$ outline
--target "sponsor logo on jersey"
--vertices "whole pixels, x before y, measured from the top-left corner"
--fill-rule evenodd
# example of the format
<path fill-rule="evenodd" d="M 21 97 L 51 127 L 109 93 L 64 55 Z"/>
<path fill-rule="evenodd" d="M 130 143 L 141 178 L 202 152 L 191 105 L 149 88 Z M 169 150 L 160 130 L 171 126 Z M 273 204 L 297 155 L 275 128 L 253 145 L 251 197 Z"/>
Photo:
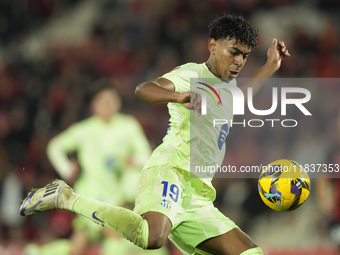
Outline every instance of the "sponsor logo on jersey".
<path fill-rule="evenodd" d="M 219 134 L 218 143 L 219 150 L 221 150 L 224 143 L 225 143 L 228 133 L 228 124 L 225 124 L 221 126 L 221 130 Z"/>

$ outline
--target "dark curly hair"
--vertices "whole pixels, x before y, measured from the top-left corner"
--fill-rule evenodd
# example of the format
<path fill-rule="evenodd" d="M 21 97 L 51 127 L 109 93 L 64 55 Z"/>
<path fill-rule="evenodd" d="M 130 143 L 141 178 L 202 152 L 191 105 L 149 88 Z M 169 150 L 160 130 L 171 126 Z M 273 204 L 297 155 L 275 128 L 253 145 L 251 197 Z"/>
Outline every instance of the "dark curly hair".
<path fill-rule="evenodd" d="M 243 16 L 224 13 L 222 16 L 216 18 L 210 23 L 208 27 L 210 32 L 210 38 L 214 38 L 215 40 L 222 39 L 230 39 L 235 38 L 237 42 L 245 43 L 249 47 L 252 49 L 256 48 L 258 41 L 258 33 Z"/>

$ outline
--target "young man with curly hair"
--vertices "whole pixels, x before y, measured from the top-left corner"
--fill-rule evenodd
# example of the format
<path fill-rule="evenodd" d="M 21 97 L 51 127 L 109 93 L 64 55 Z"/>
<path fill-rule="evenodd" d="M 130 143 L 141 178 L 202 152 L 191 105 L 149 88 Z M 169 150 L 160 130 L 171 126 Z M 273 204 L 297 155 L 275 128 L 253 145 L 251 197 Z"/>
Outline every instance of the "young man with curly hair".
<path fill-rule="evenodd" d="M 245 64 L 252 49 L 256 47 L 258 39 L 257 33 L 243 17 L 229 14 L 225 14 L 213 21 L 210 25 L 210 38 L 207 45 L 211 55 L 207 62 L 200 64 L 188 63 L 179 67 L 157 79 L 142 83 L 136 89 L 135 94 L 140 100 L 151 103 L 168 103 L 170 118 L 170 128 L 162 143 L 154 152 L 144 167 L 138 186 L 138 193 L 134 211 L 108 205 L 77 194 L 63 182 L 55 181 L 48 185 L 29 194 L 20 209 L 21 215 L 28 215 L 56 208 L 69 210 L 84 216 L 96 223 L 109 228 L 144 249 L 156 249 L 164 245 L 168 237 L 183 254 L 201 254 L 256 255 L 263 254 L 261 248 L 257 247 L 248 236 L 239 229 L 235 223 L 221 213 L 213 205 L 216 193 L 211 183 L 211 178 L 190 178 L 190 149 L 193 141 L 190 137 L 190 109 L 196 109 L 190 102 L 190 78 L 213 78 L 222 81 L 227 80 L 229 84 L 237 86 L 235 79 Z M 284 43 L 274 39 L 272 44 L 267 53 L 267 63 L 251 77 L 260 79 L 251 79 L 239 85 L 240 90 L 244 91 L 251 86 L 255 95 L 266 79 L 272 76 L 275 71 L 279 69 L 283 57 L 289 56 Z M 224 154 L 215 147 L 212 156 L 215 151 L 223 159 Z M 201 145 L 210 146 L 202 139 Z"/>

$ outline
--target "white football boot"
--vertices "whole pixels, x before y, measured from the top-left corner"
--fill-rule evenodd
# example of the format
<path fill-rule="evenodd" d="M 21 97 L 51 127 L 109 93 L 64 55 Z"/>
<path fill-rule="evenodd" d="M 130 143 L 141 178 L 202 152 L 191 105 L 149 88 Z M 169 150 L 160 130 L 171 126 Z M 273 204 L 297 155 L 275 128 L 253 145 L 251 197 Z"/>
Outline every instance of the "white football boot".
<path fill-rule="evenodd" d="M 19 210 L 20 215 L 27 216 L 39 213 L 45 211 L 56 209 L 62 209 L 72 211 L 72 206 L 75 200 L 79 195 L 73 192 L 73 189 L 67 185 L 64 181 L 56 179 L 44 187 L 36 190 L 32 190 L 23 201 L 21 206 Z"/>

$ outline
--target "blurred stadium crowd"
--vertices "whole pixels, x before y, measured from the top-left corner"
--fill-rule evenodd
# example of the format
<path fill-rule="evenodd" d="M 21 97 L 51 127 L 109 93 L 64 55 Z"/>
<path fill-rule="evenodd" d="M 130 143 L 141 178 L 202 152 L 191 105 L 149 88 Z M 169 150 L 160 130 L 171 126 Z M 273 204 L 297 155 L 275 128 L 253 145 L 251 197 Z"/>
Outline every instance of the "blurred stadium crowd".
<path fill-rule="evenodd" d="M 222 12 L 241 13 L 259 30 L 260 38 L 259 47 L 251 55 L 241 75 L 247 78 L 265 63 L 267 50 L 274 36 L 285 42 L 292 57 L 285 59 L 275 77 L 308 78 L 335 78 L 339 76 L 340 64 L 340 2 L 336 0 L 243 0 L 201 0 L 111 0 L 91 1 L 96 4 L 97 14 L 85 36 L 70 43 L 70 38 L 49 41 L 38 53 L 27 54 L 31 48 L 23 46 L 30 36 L 37 31 L 48 26 L 51 21 L 89 1 L 73 0 L 0 0 L 0 254 L 19 254 L 24 244 L 33 241 L 40 243 L 70 235 L 73 215 L 62 211 L 55 211 L 43 214 L 38 217 L 24 218 L 18 215 L 19 201 L 32 187 L 40 187 L 58 176 L 48 161 L 45 152 L 47 142 L 55 135 L 73 123 L 89 115 L 88 95 L 91 90 L 91 82 L 104 77 L 110 79 L 122 97 L 123 106 L 122 111 L 134 115 L 140 121 L 153 148 L 159 144 L 166 132 L 168 121 L 165 104 L 153 105 L 140 102 L 134 96 L 134 89 L 141 82 L 158 77 L 179 65 L 188 62 L 205 62 L 209 55 L 207 47 L 208 34 L 207 23 Z M 273 129 L 236 129 L 232 132 L 228 142 L 226 161 L 238 165 L 266 164 L 285 155 L 303 162 L 326 163 L 329 150 L 340 142 L 339 96 L 340 90 L 339 82 L 333 81 L 324 86 L 311 86 L 312 97 L 318 97 L 309 104 L 313 118 L 298 116 L 299 126 L 293 130 Z M 258 197 L 256 179 L 232 181 L 218 178 L 215 182 L 218 193 L 216 204 L 242 227 L 251 231 L 253 219 L 270 213 Z M 323 233 L 322 212 L 313 224 L 320 230 L 313 234 L 319 238 Z M 257 101 L 271 100 L 271 94 L 264 88 Z M 317 204 L 312 196 L 310 203 Z"/>

